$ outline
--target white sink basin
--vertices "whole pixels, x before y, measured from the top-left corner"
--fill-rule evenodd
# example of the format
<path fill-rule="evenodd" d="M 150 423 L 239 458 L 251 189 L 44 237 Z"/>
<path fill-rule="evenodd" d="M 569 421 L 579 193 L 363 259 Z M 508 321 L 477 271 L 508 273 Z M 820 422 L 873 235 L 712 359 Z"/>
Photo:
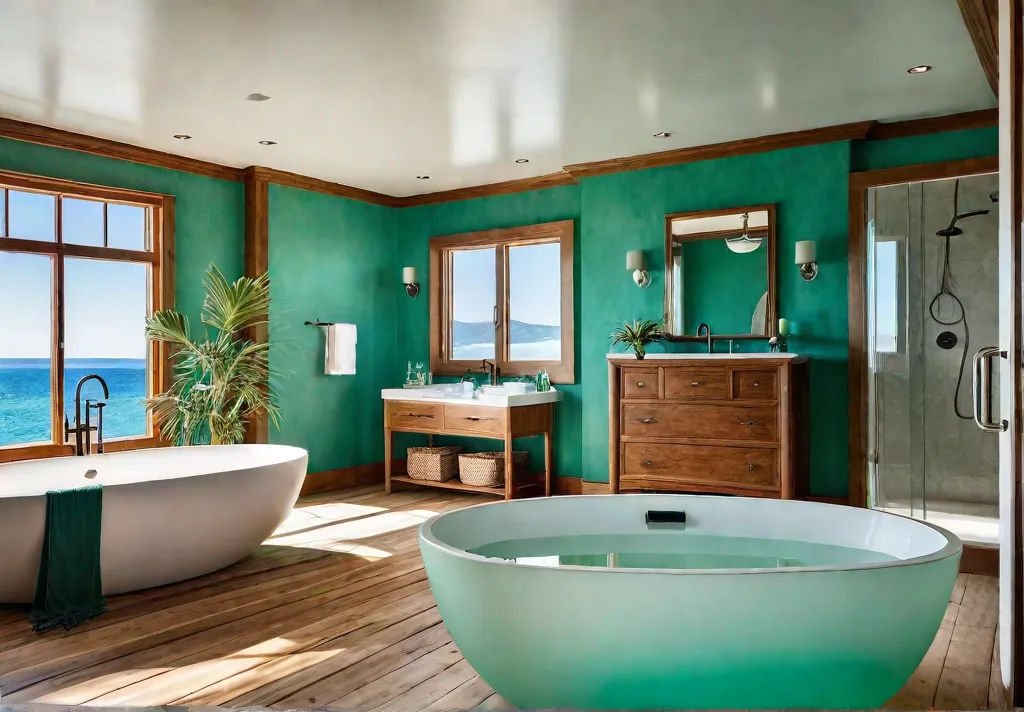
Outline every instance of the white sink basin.
<path fill-rule="evenodd" d="M 477 391 L 472 398 L 462 397 L 450 385 L 419 388 L 410 388 L 382 389 L 381 394 L 382 400 L 429 400 L 437 402 L 495 407 L 513 407 L 556 402 L 562 400 L 562 394 L 553 388 L 549 391 L 543 392 L 511 393 L 502 387 L 485 387 Z"/>

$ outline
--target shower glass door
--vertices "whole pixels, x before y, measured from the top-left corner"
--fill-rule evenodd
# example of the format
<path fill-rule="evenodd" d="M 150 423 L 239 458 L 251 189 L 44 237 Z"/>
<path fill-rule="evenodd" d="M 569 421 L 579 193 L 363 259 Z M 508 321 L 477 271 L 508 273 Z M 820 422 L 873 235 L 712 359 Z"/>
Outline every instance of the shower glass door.
<path fill-rule="evenodd" d="M 998 437 L 975 426 L 972 390 L 973 357 L 979 348 L 998 344 L 998 216 L 989 196 L 997 188 L 995 174 L 889 186 L 869 190 L 867 244 L 869 411 L 868 434 L 869 506 L 930 521 L 948 528 L 969 542 L 994 545 L 998 540 Z"/>

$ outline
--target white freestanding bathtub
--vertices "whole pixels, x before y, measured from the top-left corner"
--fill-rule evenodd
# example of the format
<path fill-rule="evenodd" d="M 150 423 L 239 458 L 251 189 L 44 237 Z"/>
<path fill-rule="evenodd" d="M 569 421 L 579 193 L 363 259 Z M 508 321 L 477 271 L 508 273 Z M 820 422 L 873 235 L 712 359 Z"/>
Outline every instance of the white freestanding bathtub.
<path fill-rule="evenodd" d="M 253 551 L 285 520 L 298 496 L 306 471 L 307 452 L 299 448 L 273 445 L 220 446 L 159 448 L 81 457 L 65 457 L 0 465 L 0 603 L 32 602 L 43 541 L 46 491 L 100 484 L 104 487 L 101 544 L 103 592 L 110 595 L 166 584 L 202 575 L 232 564 Z"/>
<path fill-rule="evenodd" d="M 420 547 L 438 608 L 454 642 L 479 675 L 513 705 L 528 708 L 635 709 L 878 708 L 900 689 L 921 661 L 939 628 L 958 570 L 962 544 L 955 536 L 929 524 L 870 510 L 809 502 L 733 497 L 645 494 L 546 498 L 486 504 L 439 515 L 421 525 Z M 647 524 L 647 513 L 686 513 L 686 524 Z M 686 565 L 654 569 L 665 556 L 677 563 L 682 550 Z M 647 549 L 630 549 L 639 539 Z M 534 552 L 508 555 L 517 548 Z"/>

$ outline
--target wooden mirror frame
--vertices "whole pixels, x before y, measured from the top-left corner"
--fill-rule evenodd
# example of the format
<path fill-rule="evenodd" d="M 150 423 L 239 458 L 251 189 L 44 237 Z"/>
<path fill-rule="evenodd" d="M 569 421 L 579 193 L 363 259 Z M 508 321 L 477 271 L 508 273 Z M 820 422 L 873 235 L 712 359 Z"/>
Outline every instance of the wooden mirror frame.
<path fill-rule="evenodd" d="M 776 335 L 778 326 L 778 307 L 776 269 L 776 204 L 759 205 L 711 210 L 682 212 L 668 214 L 665 218 L 665 274 L 664 323 L 666 327 L 670 324 L 674 306 L 673 299 L 674 283 L 672 265 L 672 251 L 675 240 L 672 231 L 672 222 L 681 218 L 688 219 L 766 211 L 768 216 L 765 240 L 767 265 L 767 287 L 766 320 L 767 334 L 763 335 L 750 334 L 724 334 L 712 333 L 712 340 L 767 340 Z M 706 338 L 693 335 L 682 335 L 666 334 L 667 340 L 679 342 L 704 342 Z M 703 240 L 708 233 L 697 233 Z M 688 240 L 690 236 L 681 236 L 684 242 Z M 709 323 L 713 331 L 714 325 Z"/>

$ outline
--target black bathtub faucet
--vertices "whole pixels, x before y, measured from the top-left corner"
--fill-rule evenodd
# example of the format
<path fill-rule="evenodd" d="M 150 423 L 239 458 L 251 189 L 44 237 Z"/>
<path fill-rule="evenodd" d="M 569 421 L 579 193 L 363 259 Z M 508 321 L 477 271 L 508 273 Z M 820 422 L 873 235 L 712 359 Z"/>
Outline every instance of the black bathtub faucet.
<path fill-rule="evenodd" d="M 65 442 L 70 442 L 70 435 L 74 432 L 75 440 L 75 455 L 80 456 L 92 454 L 91 441 L 91 432 L 95 430 L 97 434 L 97 453 L 101 455 L 104 451 L 103 440 L 103 409 L 106 405 L 106 401 L 95 401 L 86 398 L 85 405 L 85 419 L 83 424 L 82 419 L 81 392 L 84 384 L 91 380 L 97 380 L 102 387 L 104 400 L 109 398 L 109 391 L 106 383 L 102 377 L 96 374 L 91 374 L 81 378 L 77 385 L 75 396 L 75 426 L 71 428 L 66 413 L 64 426 Z M 97 411 L 97 423 L 94 427 L 91 422 L 90 412 L 93 408 Z"/>

